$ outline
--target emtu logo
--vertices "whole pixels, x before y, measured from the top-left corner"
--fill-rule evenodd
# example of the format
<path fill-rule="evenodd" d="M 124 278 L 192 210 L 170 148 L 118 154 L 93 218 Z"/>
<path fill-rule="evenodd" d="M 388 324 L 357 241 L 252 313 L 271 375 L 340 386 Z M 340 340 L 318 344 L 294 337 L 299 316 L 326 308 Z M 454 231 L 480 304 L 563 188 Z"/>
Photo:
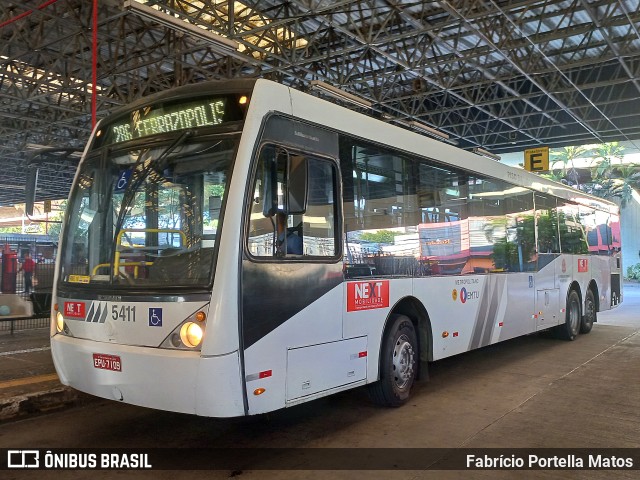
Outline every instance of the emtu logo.
<path fill-rule="evenodd" d="M 475 290 L 467 290 L 467 289 L 463 287 L 460 291 L 460 299 L 461 303 L 465 303 L 469 300 L 475 299 L 475 300 L 479 299 L 479 291 Z"/>
<path fill-rule="evenodd" d="M 374 281 L 352 282 L 347 283 L 347 312 L 389 307 L 389 280 L 372 280 Z"/>

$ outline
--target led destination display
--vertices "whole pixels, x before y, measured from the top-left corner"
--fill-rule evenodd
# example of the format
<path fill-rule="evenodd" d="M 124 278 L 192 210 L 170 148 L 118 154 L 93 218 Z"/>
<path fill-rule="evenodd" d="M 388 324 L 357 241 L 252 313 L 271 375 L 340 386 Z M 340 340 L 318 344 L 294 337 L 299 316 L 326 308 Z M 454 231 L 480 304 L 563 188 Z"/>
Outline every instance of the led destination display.
<path fill-rule="evenodd" d="M 106 134 L 101 144 L 115 144 L 154 135 L 188 129 L 215 126 L 226 122 L 243 119 L 243 114 L 237 103 L 235 96 L 225 96 L 223 97 L 207 97 L 193 100 L 148 106 L 131 112 L 126 118 L 107 126 L 101 133 Z"/>

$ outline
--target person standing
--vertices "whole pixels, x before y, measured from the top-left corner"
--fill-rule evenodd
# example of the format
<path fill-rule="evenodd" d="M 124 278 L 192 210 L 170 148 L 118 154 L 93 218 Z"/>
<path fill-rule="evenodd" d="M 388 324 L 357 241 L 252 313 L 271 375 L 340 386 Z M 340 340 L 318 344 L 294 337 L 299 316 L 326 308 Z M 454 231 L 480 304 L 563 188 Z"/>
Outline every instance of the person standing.
<path fill-rule="evenodd" d="M 35 265 L 36 265 L 29 252 L 26 252 L 20 270 L 24 272 L 25 293 L 30 293 L 33 289 L 33 274 L 35 270 Z"/>

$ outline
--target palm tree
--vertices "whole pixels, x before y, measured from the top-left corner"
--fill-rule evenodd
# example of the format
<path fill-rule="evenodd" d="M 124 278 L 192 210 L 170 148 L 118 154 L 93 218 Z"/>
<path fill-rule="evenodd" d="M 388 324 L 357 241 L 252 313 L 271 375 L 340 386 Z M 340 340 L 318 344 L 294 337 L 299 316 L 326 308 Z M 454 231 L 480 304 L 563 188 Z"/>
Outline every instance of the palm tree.
<path fill-rule="evenodd" d="M 591 182 L 583 188 L 588 192 L 600 197 L 610 199 L 619 198 L 623 208 L 631 200 L 632 194 L 632 189 L 640 187 L 640 177 L 639 166 L 634 164 L 620 165 L 614 165 L 614 159 L 622 160 L 624 147 L 617 142 L 611 142 L 596 146 L 593 151 L 595 155 L 595 164 L 591 169 Z"/>
<path fill-rule="evenodd" d="M 611 185 L 610 192 L 611 196 L 619 198 L 621 202 L 621 207 L 623 208 L 631 201 L 633 190 L 640 188 L 640 165 L 628 164 L 629 165 L 619 166 L 615 169 L 614 176 L 611 180 Z"/>
<path fill-rule="evenodd" d="M 567 184 L 602 198 L 611 199 L 618 198 L 623 208 L 631 201 L 633 189 L 640 190 L 640 165 L 632 164 L 616 164 L 614 160 L 623 160 L 624 147 L 617 142 L 610 142 L 598 145 L 571 147 L 565 147 L 560 151 L 552 151 L 551 155 L 557 158 L 554 163 L 562 162 L 562 170 L 551 170 L 542 176 Z M 591 181 L 580 185 L 578 181 L 579 175 L 574 163 L 575 159 L 590 154 L 594 156 L 594 161 L 590 171 Z"/>
<path fill-rule="evenodd" d="M 578 174 L 574 162 L 575 159 L 586 155 L 591 152 L 592 148 L 588 146 L 568 146 L 570 147 L 565 147 L 560 151 L 552 151 L 551 155 L 557 158 L 553 163 L 562 162 L 562 177 L 566 179 L 573 179 L 573 184 L 578 184 Z M 570 163 L 571 169 L 568 173 L 567 168 Z"/>
<path fill-rule="evenodd" d="M 596 146 L 593 151 L 595 158 L 596 164 L 592 171 L 592 177 L 594 180 L 598 178 L 603 178 L 612 172 L 613 164 L 613 159 L 622 160 L 624 156 L 623 152 L 625 148 L 617 142 L 610 142 Z"/>

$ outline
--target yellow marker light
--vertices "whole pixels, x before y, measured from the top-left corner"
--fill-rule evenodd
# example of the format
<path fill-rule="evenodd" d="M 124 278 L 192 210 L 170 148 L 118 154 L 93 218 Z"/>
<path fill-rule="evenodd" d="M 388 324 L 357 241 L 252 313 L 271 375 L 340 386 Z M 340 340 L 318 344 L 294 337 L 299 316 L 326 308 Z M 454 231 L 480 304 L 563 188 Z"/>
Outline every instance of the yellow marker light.
<path fill-rule="evenodd" d="M 180 331 L 180 337 L 183 343 L 188 347 L 197 347 L 200 343 L 202 339 L 203 334 L 203 330 L 198 324 L 191 322 L 186 322 L 182 327 Z"/>
<path fill-rule="evenodd" d="M 96 136 L 99 137 L 101 136 L 102 132 L 102 130 L 98 130 L 96 133 Z"/>
<path fill-rule="evenodd" d="M 448 331 L 444 331 L 442 334 L 443 339 L 444 338 L 447 338 L 449 336 L 449 332 Z"/>
<path fill-rule="evenodd" d="M 53 307 L 54 310 L 57 311 L 58 311 L 58 305 L 56 302 Z"/>
<path fill-rule="evenodd" d="M 61 333 L 64 329 L 64 317 L 61 312 L 57 312 L 56 317 L 56 328 L 59 333 Z"/>
<path fill-rule="evenodd" d="M 198 311 L 195 316 L 195 318 L 197 321 L 202 322 L 206 320 L 206 316 L 205 312 L 201 311 Z"/>
<path fill-rule="evenodd" d="M 243 95 L 239 99 L 239 104 L 244 105 L 248 102 L 248 97 Z"/>
<path fill-rule="evenodd" d="M 263 394 L 266 391 L 265 388 L 258 388 L 254 390 L 253 394 L 256 396 Z"/>

